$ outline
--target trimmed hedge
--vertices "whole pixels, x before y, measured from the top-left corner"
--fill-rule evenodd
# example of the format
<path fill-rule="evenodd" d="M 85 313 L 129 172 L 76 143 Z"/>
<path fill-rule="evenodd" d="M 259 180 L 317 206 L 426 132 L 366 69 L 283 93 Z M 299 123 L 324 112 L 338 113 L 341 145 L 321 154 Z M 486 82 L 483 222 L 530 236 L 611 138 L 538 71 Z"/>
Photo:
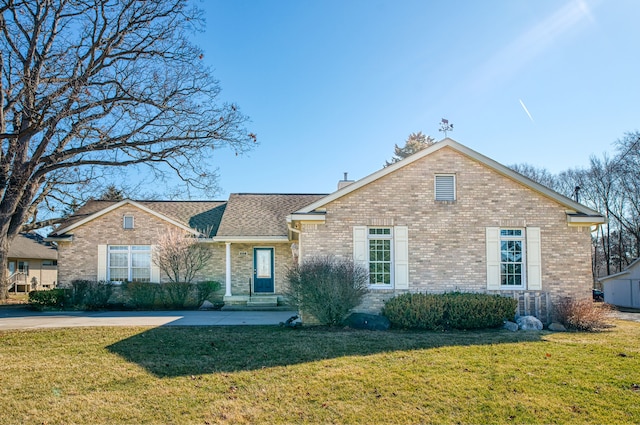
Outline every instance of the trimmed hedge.
<path fill-rule="evenodd" d="M 63 289 L 53 289 L 49 290 L 32 291 L 28 294 L 29 304 L 34 308 L 40 310 L 49 307 L 62 308 L 67 297 L 67 291 Z"/>
<path fill-rule="evenodd" d="M 441 294 L 409 293 L 392 298 L 385 303 L 383 313 L 390 321 L 393 327 L 412 329 L 441 330 L 448 329 L 477 329 L 490 328 L 502 326 L 505 320 L 514 320 L 517 304 L 516 300 L 498 295 L 453 292 Z"/>

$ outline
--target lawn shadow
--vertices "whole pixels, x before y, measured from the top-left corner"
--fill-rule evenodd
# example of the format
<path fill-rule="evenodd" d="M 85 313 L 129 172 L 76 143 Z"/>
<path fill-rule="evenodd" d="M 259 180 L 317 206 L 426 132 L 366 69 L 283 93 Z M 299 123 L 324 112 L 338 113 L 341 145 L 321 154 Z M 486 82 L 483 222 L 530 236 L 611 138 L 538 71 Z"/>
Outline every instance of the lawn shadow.
<path fill-rule="evenodd" d="M 128 361 L 139 365 L 158 377 L 173 377 L 225 372 L 235 372 L 291 365 L 349 356 L 364 356 L 387 352 L 427 349 L 451 346 L 463 346 L 514 343 L 528 341 L 541 341 L 546 332 L 511 332 L 504 330 L 433 332 L 409 331 L 371 331 L 306 327 L 295 329 L 272 326 L 185 327 L 166 326 L 150 329 L 106 347 L 109 351 L 120 356 Z"/>

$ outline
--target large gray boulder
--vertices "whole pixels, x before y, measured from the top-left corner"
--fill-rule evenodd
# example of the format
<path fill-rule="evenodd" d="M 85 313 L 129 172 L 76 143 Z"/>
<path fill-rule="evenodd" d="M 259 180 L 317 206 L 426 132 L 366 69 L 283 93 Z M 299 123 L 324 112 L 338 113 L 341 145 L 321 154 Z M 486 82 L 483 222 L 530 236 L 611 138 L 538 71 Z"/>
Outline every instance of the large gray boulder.
<path fill-rule="evenodd" d="M 559 323 L 555 322 L 553 323 L 552 323 L 548 326 L 548 330 L 556 332 L 566 332 L 567 330 L 565 326 Z"/>
<path fill-rule="evenodd" d="M 533 316 L 521 316 L 516 321 L 520 330 L 542 330 L 543 326 L 542 322 Z"/>
<path fill-rule="evenodd" d="M 503 328 L 512 332 L 514 332 L 518 331 L 519 326 L 515 323 L 510 321 L 505 321 L 503 327 Z"/>
<path fill-rule="evenodd" d="M 390 328 L 390 324 L 389 320 L 385 316 L 363 313 L 351 313 L 344 322 L 344 325 L 353 328 L 357 329 L 378 330 L 387 330 Z"/>

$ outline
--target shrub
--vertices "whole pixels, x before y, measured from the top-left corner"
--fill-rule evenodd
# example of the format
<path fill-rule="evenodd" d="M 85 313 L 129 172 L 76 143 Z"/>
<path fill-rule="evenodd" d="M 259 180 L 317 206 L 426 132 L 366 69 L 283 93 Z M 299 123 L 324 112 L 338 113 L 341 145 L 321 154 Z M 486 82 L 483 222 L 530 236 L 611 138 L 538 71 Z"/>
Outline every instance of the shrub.
<path fill-rule="evenodd" d="M 432 330 L 455 329 L 481 329 L 501 326 L 505 320 L 513 320 L 515 315 L 516 303 L 514 299 L 495 295 L 472 293 L 462 293 L 457 292 L 441 294 L 407 293 L 393 298 L 386 302 L 383 311 L 394 327 Z"/>
<path fill-rule="evenodd" d="M 350 310 L 357 306 L 367 292 L 368 276 L 367 270 L 349 260 L 336 258 L 331 256 L 324 256 L 309 259 L 287 271 L 287 278 L 289 286 L 286 294 L 291 302 L 298 306 L 301 310 L 314 316 L 320 324 L 329 325 L 339 325 Z"/>
<path fill-rule="evenodd" d="M 182 308 L 185 306 L 190 293 L 194 285 L 184 282 L 166 282 L 161 285 L 160 289 L 162 293 L 162 298 L 165 306 L 169 308 Z"/>
<path fill-rule="evenodd" d="M 423 329 L 432 330 L 439 330 L 444 329 L 445 301 L 443 295 L 406 293 L 395 297 L 387 301 L 383 309 L 383 313 L 390 321 L 394 327 Z"/>
<path fill-rule="evenodd" d="M 556 320 L 563 324 L 567 329 L 581 331 L 586 331 L 591 332 L 605 329 L 611 326 L 608 322 L 609 316 L 611 309 L 609 305 L 601 303 L 596 304 L 590 299 L 584 299 L 578 300 L 566 297 L 559 300 L 554 306 L 554 311 Z"/>
<path fill-rule="evenodd" d="M 67 290 L 60 288 L 57 289 L 34 291 L 29 292 L 29 304 L 34 308 L 40 310 L 47 307 L 63 308 Z"/>
<path fill-rule="evenodd" d="M 450 329 L 479 329 L 497 327 L 502 326 L 505 320 L 514 320 L 517 303 L 515 299 L 502 296 L 476 293 L 457 293 L 449 293 L 444 295 L 447 308 L 445 316 L 446 327 Z"/>
<path fill-rule="evenodd" d="M 93 310 L 107 307 L 109 299 L 113 291 L 113 286 L 110 282 L 102 281 L 99 282 L 87 280 L 75 280 L 71 282 L 71 287 L 67 294 L 67 299 L 66 303 L 67 307 L 79 308 L 84 309 Z"/>
<path fill-rule="evenodd" d="M 108 307 L 109 301 L 113 292 L 113 286 L 112 282 L 102 281 L 91 282 L 85 294 L 83 302 L 86 309 L 99 309 Z"/>
<path fill-rule="evenodd" d="M 127 282 L 123 284 L 126 296 L 130 305 L 135 308 L 152 308 L 155 303 L 156 295 L 158 291 L 159 285 L 155 283 L 143 282 Z"/>
<path fill-rule="evenodd" d="M 197 305 L 197 307 L 201 306 L 203 302 L 209 298 L 210 296 L 221 288 L 221 284 L 216 281 L 205 281 L 203 282 L 199 282 L 195 285 L 196 287 L 196 292 L 195 296 Z"/>

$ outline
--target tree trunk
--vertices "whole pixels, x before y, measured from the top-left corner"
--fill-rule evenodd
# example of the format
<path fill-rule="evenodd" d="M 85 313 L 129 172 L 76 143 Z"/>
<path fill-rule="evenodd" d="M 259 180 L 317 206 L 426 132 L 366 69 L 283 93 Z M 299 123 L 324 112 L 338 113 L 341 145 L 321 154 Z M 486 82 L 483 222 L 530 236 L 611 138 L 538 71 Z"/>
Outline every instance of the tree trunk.
<path fill-rule="evenodd" d="M 6 300 L 8 296 L 9 281 L 8 268 L 9 249 L 10 245 L 14 238 L 9 238 L 8 235 L 4 238 L 0 238 L 0 301 Z"/>

